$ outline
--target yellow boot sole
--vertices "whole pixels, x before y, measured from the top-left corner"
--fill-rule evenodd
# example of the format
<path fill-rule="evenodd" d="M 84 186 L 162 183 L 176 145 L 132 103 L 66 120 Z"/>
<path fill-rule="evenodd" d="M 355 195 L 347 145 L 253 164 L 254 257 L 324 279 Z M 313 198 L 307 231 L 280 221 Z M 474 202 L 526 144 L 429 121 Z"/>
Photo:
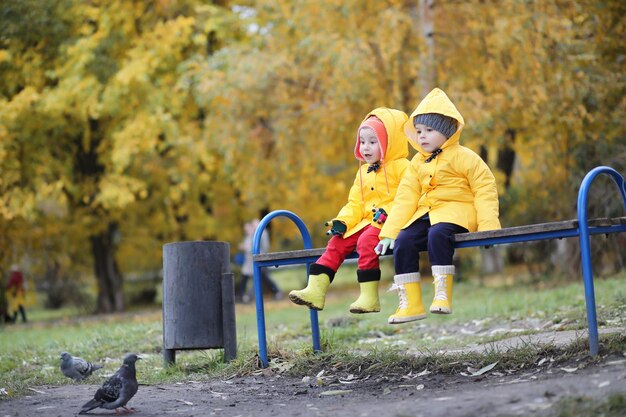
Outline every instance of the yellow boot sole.
<path fill-rule="evenodd" d="M 324 301 L 320 305 L 319 301 L 317 304 L 313 301 L 305 298 L 299 293 L 302 291 L 291 291 L 289 294 L 289 300 L 298 305 L 304 305 L 314 310 L 321 311 L 324 307 Z"/>
<path fill-rule="evenodd" d="M 391 324 L 400 324 L 415 321 L 422 320 L 427 318 L 427 316 L 424 312 L 424 314 L 419 314 L 408 316 L 397 316 L 397 317 L 393 315 L 388 318 L 388 323 Z"/>

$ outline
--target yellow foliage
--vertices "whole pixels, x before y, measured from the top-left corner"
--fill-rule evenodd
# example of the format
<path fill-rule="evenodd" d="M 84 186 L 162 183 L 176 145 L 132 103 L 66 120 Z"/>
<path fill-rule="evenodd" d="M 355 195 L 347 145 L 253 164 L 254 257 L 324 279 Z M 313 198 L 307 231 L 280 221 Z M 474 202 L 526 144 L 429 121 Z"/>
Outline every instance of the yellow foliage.
<path fill-rule="evenodd" d="M 243 222 L 267 209 L 288 209 L 302 216 L 319 246 L 326 242 L 323 225 L 344 203 L 358 165 L 353 153 L 358 125 L 364 115 L 378 105 L 411 111 L 421 98 L 421 75 L 427 46 L 422 38 L 417 2 L 393 1 L 313 1 L 260 0 L 231 8 L 194 0 L 149 2 L 100 0 L 86 3 L 77 1 L 62 15 L 50 17 L 66 27 L 67 39 L 44 39 L 35 46 L 13 37 L 0 50 L 0 225 L 12 238 L 34 228 L 37 238 L 21 238 L 22 249 L 46 241 L 58 253 L 83 253 L 90 233 L 97 233 L 110 222 L 119 222 L 122 233 L 118 258 L 125 268 L 159 268 L 161 243 L 185 239 L 218 239 L 238 243 Z M 433 38 L 437 85 L 448 93 L 468 122 L 461 142 L 478 152 L 482 146 L 498 180 L 504 225 L 572 218 L 577 184 L 589 167 L 604 164 L 624 169 L 626 95 L 623 66 L 624 3 L 586 0 L 533 2 L 506 0 L 499 3 L 471 0 L 433 3 Z M 497 154 L 504 149 L 513 149 L 516 158 L 509 188 Z M 297 231 L 289 222 L 277 222 L 273 232 L 298 244 Z M 0 252 L 6 252 L 8 239 L 0 240 Z M 59 241 L 60 230 L 68 230 L 66 241 Z"/>
<path fill-rule="evenodd" d="M 135 195 L 145 190 L 146 185 L 143 181 L 133 178 L 115 175 L 110 175 L 103 178 L 99 184 L 99 192 L 96 196 L 92 204 L 94 206 L 102 206 L 105 210 L 117 209 L 121 210 L 136 200 Z"/>

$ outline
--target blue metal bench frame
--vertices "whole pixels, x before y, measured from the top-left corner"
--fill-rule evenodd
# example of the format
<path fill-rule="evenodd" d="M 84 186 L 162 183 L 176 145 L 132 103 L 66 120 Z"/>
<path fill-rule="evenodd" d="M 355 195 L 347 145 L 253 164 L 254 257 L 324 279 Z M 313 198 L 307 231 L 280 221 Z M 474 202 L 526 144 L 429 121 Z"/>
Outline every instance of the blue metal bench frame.
<path fill-rule="evenodd" d="M 626 183 L 623 176 L 614 169 L 606 166 L 601 166 L 593 169 L 586 174 L 579 189 L 577 206 L 578 222 L 577 227 L 565 230 L 550 230 L 489 238 L 468 239 L 455 243 L 455 248 L 461 248 L 483 246 L 490 246 L 501 244 L 572 237 L 579 237 L 587 314 L 590 355 L 595 357 L 598 353 L 598 335 L 595 296 L 590 248 L 590 234 L 606 234 L 622 232 L 626 232 L 626 224 L 619 224 L 604 226 L 590 227 L 587 215 L 587 206 L 589 189 L 591 184 L 598 175 L 605 174 L 611 177 L 619 188 L 626 210 Z M 261 267 L 301 264 L 307 264 L 307 277 L 309 265 L 317 260 L 320 255 L 308 255 L 305 250 L 301 256 L 293 257 L 288 259 L 254 260 L 253 264 L 259 350 L 259 355 L 263 368 L 268 366 L 267 346 L 264 307 L 262 294 Z M 271 220 L 277 217 L 287 217 L 295 223 L 301 233 L 304 244 L 304 250 L 312 249 L 312 243 L 309 231 L 301 219 L 295 213 L 285 210 L 278 210 L 270 213 L 262 219 L 254 234 L 252 248 L 253 259 L 260 254 L 261 235 Z M 321 351 L 318 316 L 317 311 L 310 309 L 313 351 Z M 358 254 L 354 253 L 348 257 L 357 258 Z"/>

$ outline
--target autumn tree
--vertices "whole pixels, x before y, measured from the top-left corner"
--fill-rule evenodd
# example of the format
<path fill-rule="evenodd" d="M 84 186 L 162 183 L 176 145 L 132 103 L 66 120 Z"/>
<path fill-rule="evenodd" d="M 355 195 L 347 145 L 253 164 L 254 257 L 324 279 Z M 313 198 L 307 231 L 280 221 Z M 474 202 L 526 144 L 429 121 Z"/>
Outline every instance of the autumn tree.
<path fill-rule="evenodd" d="M 462 2 L 438 2 L 439 14 L 450 23 L 446 26 L 440 25 L 435 33 L 438 55 L 438 75 L 441 82 L 455 92 L 469 122 L 465 137 L 470 146 L 482 145 L 489 149 L 490 165 L 500 169 L 502 203 L 503 225 L 515 225 L 574 218 L 576 214 L 576 195 L 580 182 L 587 171 L 598 165 L 609 165 L 624 173 L 626 165 L 626 123 L 622 117 L 626 103 L 623 65 L 626 3 L 618 1 L 558 1 L 530 2 L 511 0 L 503 2 L 496 8 L 491 2 L 475 1 Z M 598 194 L 592 199 L 591 212 L 601 216 L 620 214 L 620 202 L 612 192 L 607 196 L 600 185 Z M 564 256 L 565 264 L 576 265 L 573 259 Z"/>
<path fill-rule="evenodd" d="M 417 94 L 413 89 L 417 81 L 417 56 L 411 52 L 420 45 L 412 16 L 414 6 L 404 2 L 344 1 L 316 2 L 260 1 L 238 10 L 248 31 L 245 41 L 228 46 L 198 65 L 194 76 L 197 100 L 206 113 L 203 134 L 218 159 L 218 182 L 230 184 L 234 191 L 227 201 L 246 208 L 249 217 L 263 207 L 289 209 L 301 215 L 322 243 L 322 222 L 334 215 L 345 198 L 358 164 L 352 153 L 356 139 L 356 129 L 366 113 L 378 106 L 406 109 L 413 105 Z"/>
<path fill-rule="evenodd" d="M 79 255 L 91 258 L 98 285 L 97 311 L 118 311 L 124 309 L 123 280 L 116 255 L 118 246 L 126 235 L 151 236 L 145 240 L 139 238 L 125 256 L 127 265 L 138 254 L 150 260 L 136 262 L 135 266 L 155 265 L 156 247 L 168 239 L 200 238 L 212 235 L 212 223 L 206 221 L 206 208 L 198 194 L 211 180 L 211 158 L 197 139 L 202 114 L 179 81 L 181 66 L 193 54 L 205 54 L 209 43 L 215 41 L 210 24 L 219 27 L 220 7 L 205 6 L 200 2 L 136 1 L 50 2 L 47 9 L 15 1 L 2 5 L 13 27 L 2 35 L 3 78 L 2 145 L 3 159 L 2 205 L 3 223 L 15 228 L 20 222 L 58 224 L 49 238 L 61 240 L 63 234 L 84 243 Z M 27 29 L 28 13 L 39 13 L 47 19 L 66 24 L 57 30 L 33 39 Z M 42 209 L 43 205 L 59 207 L 61 215 L 55 218 Z M 148 246 L 142 251 L 138 241 Z"/>
<path fill-rule="evenodd" d="M 123 309 L 123 271 L 159 269 L 162 243 L 179 240 L 212 239 L 235 242 L 241 238 L 241 223 L 264 209 L 290 209 L 304 218 L 319 246 L 325 243 L 322 224 L 342 206 L 358 164 L 352 154 L 360 121 L 373 107 L 386 106 L 410 112 L 434 83 L 448 92 L 468 121 L 462 143 L 483 154 L 497 175 L 502 199 L 502 224 L 513 225 L 572 218 L 575 211 L 575 195 L 580 179 L 589 168 L 603 163 L 624 172 L 626 131 L 623 66 L 626 6 L 620 1 L 459 1 L 405 0 L 247 1 L 155 0 L 149 1 L 6 0 L 0 3 L 0 264 L 7 265 L 27 252 L 45 268 L 47 259 L 81 272 L 91 267 L 98 284 L 98 311 Z M 593 209 L 613 214 L 617 207 L 598 194 L 592 201 Z M 281 236 L 294 236 L 293 226 L 277 224 Z"/>

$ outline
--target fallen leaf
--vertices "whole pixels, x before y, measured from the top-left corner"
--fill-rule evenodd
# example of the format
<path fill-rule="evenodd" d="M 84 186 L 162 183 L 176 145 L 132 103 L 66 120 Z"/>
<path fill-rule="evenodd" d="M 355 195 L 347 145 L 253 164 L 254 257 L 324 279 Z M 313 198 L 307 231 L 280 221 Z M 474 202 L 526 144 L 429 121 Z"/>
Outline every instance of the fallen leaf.
<path fill-rule="evenodd" d="M 331 390 L 327 391 L 324 391 L 320 393 L 320 396 L 327 396 L 344 395 L 352 392 L 352 390 Z"/>
<path fill-rule="evenodd" d="M 176 399 L 177 402 L 180 402 L 190 406 L 191 406 L 195 405 L 191 402 L 181 399 Z"/>
<path fill-rule="evenodd" d="M 430 374 L 431 372 L 426 369 L 425 370 L 421 372 L 416 376 L 424 376 Z"/>
<path fill-rule="evenodd" d="M 540 366 L 548 360 L 545 358 L 544 358 L 540 360 L 537 365 Z"/>
<path fill-rule="evenodd" d="M 290 370 L 294 365 L 293 363 L 289 362 L 280 362 L 276 363 L 270 363 L 270 367 L 274 370 L 279 373 L 283 373 Z"/>
<path fill-rule="evenodd" d="M 34 392 L 41 394 L 45 394 L 45 392 L 38 390 L 29 387 L 28 389 Z"/>
<path fill-rule="evenodd" d="M 270 377 L 274 375 L 274 371 L 270 368 L 263 368 L 253 372 L 253 375 L 261 375 L 266 377 Z"/>
<path fill-rule="evenodd" d="M 420 384 L 416 386 L 416 389 L 419 390 L 423 390 L 424 388 L 424 384 Z"/>
<path fill-rule="evenodd" d="M 359 381 L 357 377 L 356 378 L 353 374 L 349 374 L 344 378 L 339 378 L 338 381 L 343 384 L 351 384 L 355 383 Z"/>
<path fill-rule="evenodd" d="M 479 376 L 493 369 L 498 363 L 498 361 L 484 367 L 477 371 L 472 373 L 472 376 Z"/>
<path fill-rule="evenodd" d="M 571 373 L 577 371 L 578 369 L 577 367 L 573 368 L 562 368 L 564 367 L 560 368 L 562 370 L 566 372 Z"/>
<path fill-rule="evenodd" d="M 528 382 L 529 380 L 518 378 L 517 379 L 500 383 L 496 385 L 506 385 L 520 383 Z"/>
<path fill-rule="evenodd" d="M 391 390 L 388 388 L 384 388 L 383 393 L 383 395 L 386 395 L 391 393 Z"/>

